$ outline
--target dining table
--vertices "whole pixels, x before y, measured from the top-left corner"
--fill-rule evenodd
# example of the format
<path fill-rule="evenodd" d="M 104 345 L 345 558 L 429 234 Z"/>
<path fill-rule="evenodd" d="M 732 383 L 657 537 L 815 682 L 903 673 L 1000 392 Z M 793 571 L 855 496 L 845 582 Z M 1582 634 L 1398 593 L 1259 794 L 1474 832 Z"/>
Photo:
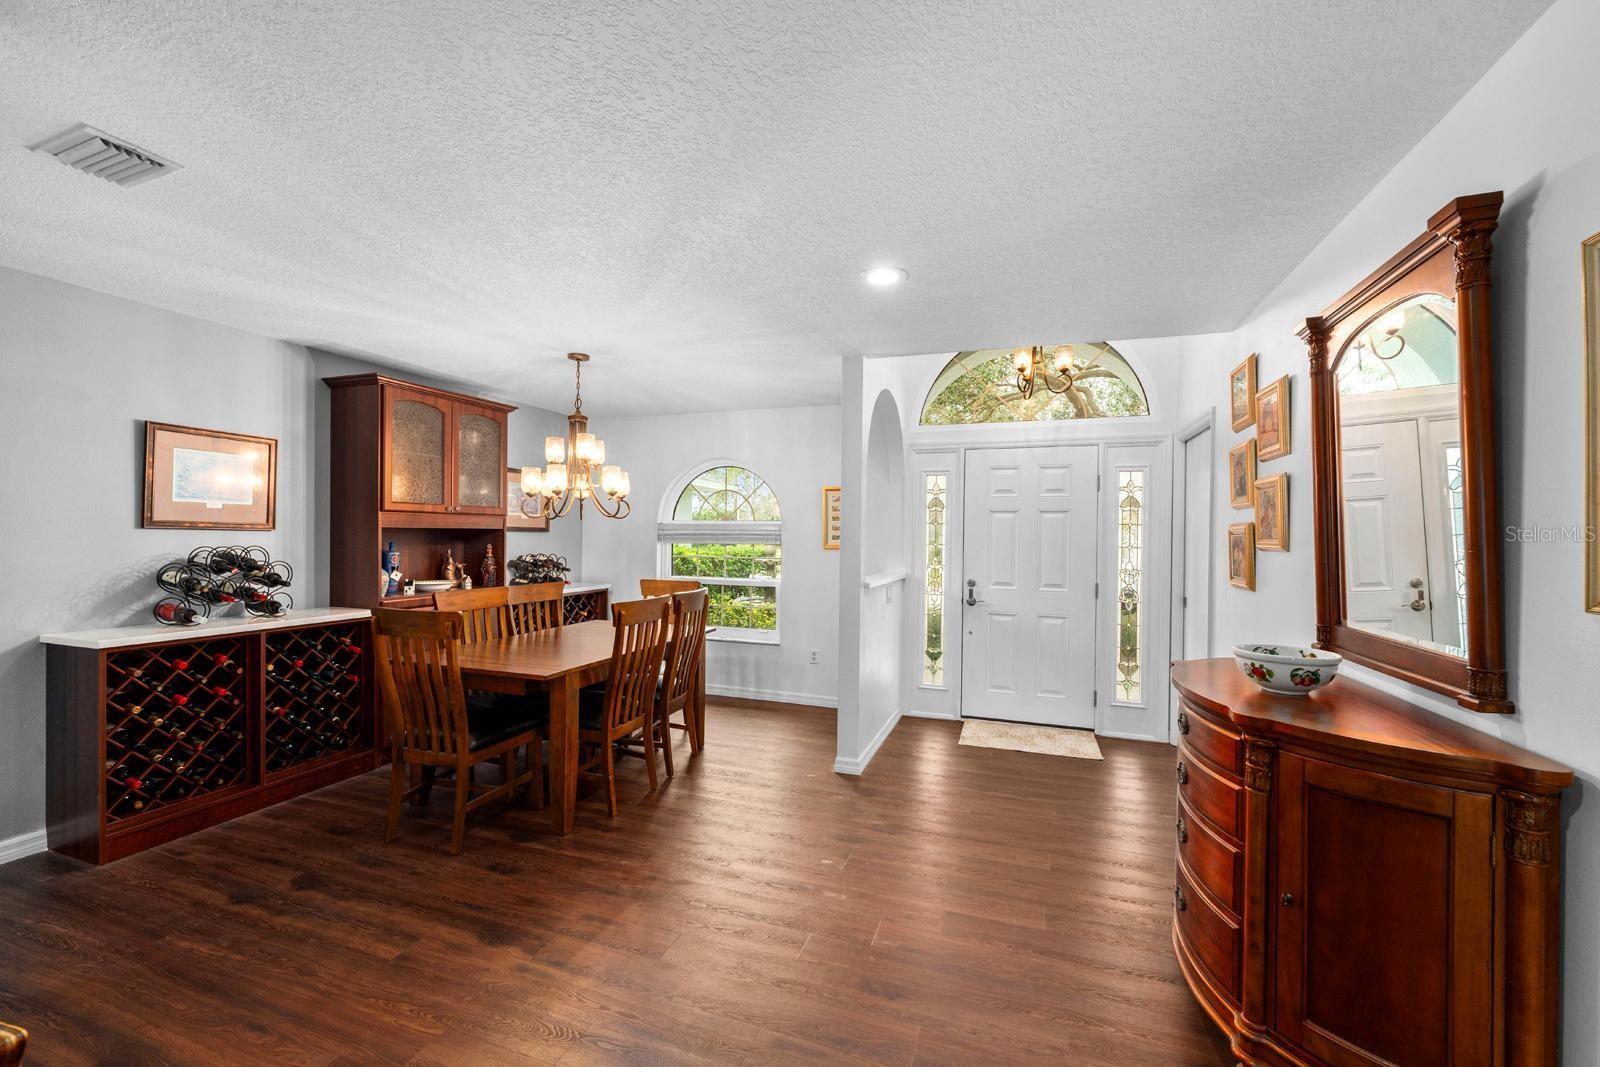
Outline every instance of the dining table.
<path fill-rule="evenodd" d="M 585 687 L 606 681 L 610 673 L 615 630 L 610 620 L 591 620 L 541 631 L 462 644 L 457 655 L 465 688 L 513 694 L 545 693 L 549 707 L 549 754 L 550 811 L 553 830 L 559 835 L 569 835 L 574 827 L 579 755 L 579 692 Z M 703 746 L 705 737 L 705 657 L 702 651 L 695 671 L 689 728 L 695 732 L 696 748 Z"/>

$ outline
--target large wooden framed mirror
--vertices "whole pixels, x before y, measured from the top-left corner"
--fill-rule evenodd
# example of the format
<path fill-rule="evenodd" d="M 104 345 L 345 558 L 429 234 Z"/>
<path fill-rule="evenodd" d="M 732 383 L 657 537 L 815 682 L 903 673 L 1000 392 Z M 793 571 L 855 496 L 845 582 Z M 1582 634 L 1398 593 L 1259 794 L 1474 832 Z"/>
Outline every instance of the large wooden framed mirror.
<path fill-rule="evenodd" d="M 1447 695 L 1474 711 L 1509 713 L 1504 645 L 1491 349 L 1490 243 L 1504 195 L 1498 192 L 1456 198 L 1431 217 L 1425 232 L 1298 332 L 1309 345 L 1314 476 L 1317 644 L 1361 664 Z"/>

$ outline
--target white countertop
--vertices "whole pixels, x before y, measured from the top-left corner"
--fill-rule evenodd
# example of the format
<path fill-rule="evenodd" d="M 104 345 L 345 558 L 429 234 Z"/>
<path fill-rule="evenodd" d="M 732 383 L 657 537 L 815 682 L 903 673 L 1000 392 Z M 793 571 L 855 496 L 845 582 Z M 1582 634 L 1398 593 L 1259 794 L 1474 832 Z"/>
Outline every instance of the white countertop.
<path fill-rule="evenodd" d="M 188 637 L 203 638 L 321 624 L 368 619 L 372 613 L 367 609 L 325 607 L 292 610 L 275 618 L 240 615 L 215 618 L 195 626 L 171 626 L 155 623 L 40 635 L 41 643 L 92 649 L 105 649 L 182 640 Z"/>
<path fill-rule="evenodd" d="M 564 595 L 609 591 L 610 584 L 586 583 L 568 583 L 565 588 Z"/>

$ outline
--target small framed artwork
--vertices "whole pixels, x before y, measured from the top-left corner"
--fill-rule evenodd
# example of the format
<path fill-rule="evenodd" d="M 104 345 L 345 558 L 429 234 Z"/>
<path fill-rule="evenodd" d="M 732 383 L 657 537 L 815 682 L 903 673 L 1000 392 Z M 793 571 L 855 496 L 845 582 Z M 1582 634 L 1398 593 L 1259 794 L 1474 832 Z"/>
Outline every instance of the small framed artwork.
<path fill-rule="evenodd" d="M 275 529 L 276 466 L 277 440 L 270 438 L 146 421 L 146 430 L 142 525 L 146 528 L 182 528 L 238 530 L 266 530 Z"/>
<path fill-rule="evenodd" d="M 1261 550 L 1285 551 L 1289 549 L 1288 509 L 1289 503 L 1288 474 L 1278 474 L 1256 480 L 1254 484 L 1257 538 L 1256 543 Z"/>
<path fill-rule="evenodd" d="M 1229 525 L 1227 539 L 1229 584 L 1235 587 L 1251 591 L 1255 590 L 1255 527 L 1253 523 L 1238 523 Z"/>
<path fill-rule="evenodd" d="M 1257 459 L 1262 462 L 1289 455 L 1292 450 L 1290 415 L 1289 376 L 1285 375 L 1259 391 L 1256 396 L 1256 425 Z"/>
<path fill-rule="evenodd" d="M 550 520 L 543 514 L 539 499 L 526 496 L 522 491 L 521 468 L 508 467 L 506 473 L 507 477 L 506 492 L 507 509 L 506 530 L 548 531 Z"/>
<path fill-rule="evenodd" d="M 839 550 L 842 536 L 842 508 L 841 504 L 842 490 L 841 486 L 825 486 L 823 490 L 823 540 L 822 547 L 826 550 Z"/>
<path fill-rule="evenodd" d="M 1231 447 L 1228 460 L 1230 504 L 1234 509 L 1248 509 L 1255 505 L 1254 490 L 1257 466 L 1256 443 L 1253 438 Z"/>
<path fill-rule="evenodd" d="M 1252 353 L 1231 372 L 1229 386 L 1232 430 L 1239 431 L 1251 425 L 1256 421 L 1257 371 L 1257 355 Z"/>
<path fill-rule="evenodd" d="M 1595 537 L 1600 528 L 1600 232 L 1583 241 L 1582 256 L 1583 273 L 1582 280 L 1586 351 L 1585 421 L 1586 443 L 1585 497 L 1588 532 L 1585 545 L 1586 611 L 1600 614 L 1600 538 Z"/>

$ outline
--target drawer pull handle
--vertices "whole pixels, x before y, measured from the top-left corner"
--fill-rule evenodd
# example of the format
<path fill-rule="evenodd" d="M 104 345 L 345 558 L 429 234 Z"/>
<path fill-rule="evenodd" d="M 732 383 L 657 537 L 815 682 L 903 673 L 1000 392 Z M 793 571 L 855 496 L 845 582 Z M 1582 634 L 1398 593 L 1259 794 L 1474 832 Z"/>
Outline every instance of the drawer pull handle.
<path fill-rule="evenodd" d="M 1177 723 L 1180 734 L 1188 735 L 1189 731 L 1189 721 L 1187 717 L 1186 712 L 1180 711 L 1177 717 Z"/>
<path fill-rule="evenodd" d="M 1281 902 L 1284 907 L 1289 907 L 1293 905 L 1294 901 L 1293 893 L 1288 892 L 1282 893 Z"/>
<path fill-rule="evenodd" d="M 1188 835 L 1185 820 L 1180 817 L 1176 823 L 1176 827 L 1179 843 L 1186 843 Z"/>
<path fill-rule="evenodd" d="M 1180 761 L 1177 765 L 1177 779 L 1180 785 L 1186 785 L 1188 781 L 1188 772 L 1184 762 Z"/>
<path fill-rule="evenodd" d="M 1175 907 L 1177 911 L 1181 912 L 1186 910 L 1186 900 L 1180 885 L 1175 885 L 1173 890 L 1174 894 Z"/>

